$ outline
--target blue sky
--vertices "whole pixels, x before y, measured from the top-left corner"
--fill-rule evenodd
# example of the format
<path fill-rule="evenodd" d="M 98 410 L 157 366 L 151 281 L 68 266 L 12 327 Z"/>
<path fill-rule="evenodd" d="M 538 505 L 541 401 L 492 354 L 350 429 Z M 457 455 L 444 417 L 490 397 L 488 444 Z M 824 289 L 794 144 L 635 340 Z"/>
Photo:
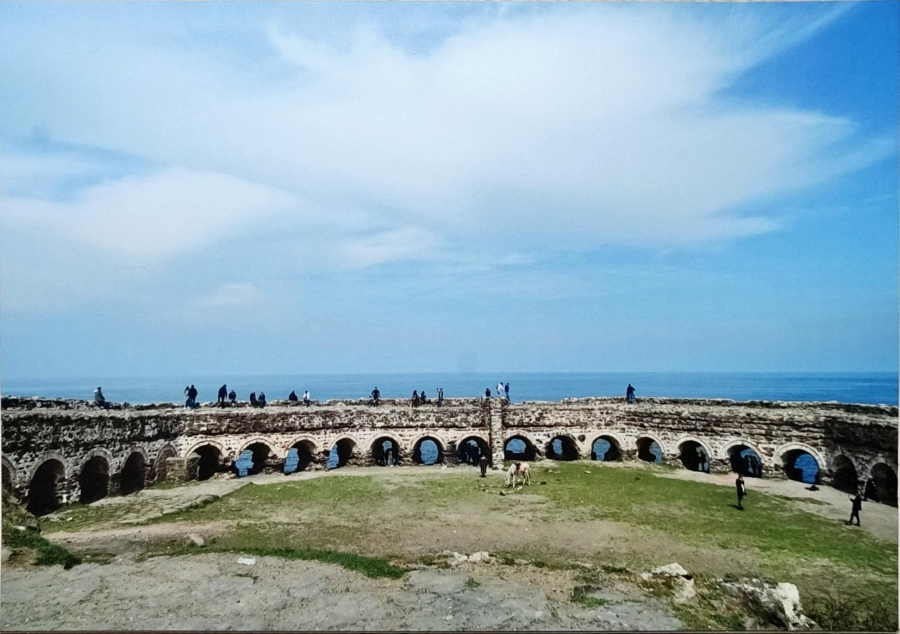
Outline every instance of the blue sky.
<path fill-rule="evenodd" d="M 898 354 L 898 2 L 768 4 L 599 4 L 131 3 L 0 4 L 0 197 L 0 370 L 5 378 L 296 373 L 502 371 L 897 371 Z"/>

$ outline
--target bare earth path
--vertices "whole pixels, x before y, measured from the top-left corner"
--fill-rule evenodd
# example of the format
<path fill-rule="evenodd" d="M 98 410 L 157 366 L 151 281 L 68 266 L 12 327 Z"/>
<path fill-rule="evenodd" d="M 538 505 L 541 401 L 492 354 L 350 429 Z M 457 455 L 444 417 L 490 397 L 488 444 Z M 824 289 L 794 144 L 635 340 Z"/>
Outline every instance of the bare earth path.
<path fill-rule="evenodd" d="M 674 630 L 682 626 L 663 605 L 624 586 L 603 590 L 606 606 L 590 608 L 566 600 L 565 595 L 575 584 L 571 574 L 489 564 L 466 564 L 454 570 L 425 569 L 412 571 L 402 580 L 373 580 L 331 564 L 262 557 L 252 566 L 238 564 L 236 554 L 209 554 L 197 556 L 155 557 L 139 564 L 127 557 L 106 565 L 84 564 L 66 572 L 59 566 L 35 570 L 10 570 L 3 573 L 2 628 L 26 630 L 114 629 L 271 630 L 328 629 L 379 630 L 568 629 L 611 630 Z"/>

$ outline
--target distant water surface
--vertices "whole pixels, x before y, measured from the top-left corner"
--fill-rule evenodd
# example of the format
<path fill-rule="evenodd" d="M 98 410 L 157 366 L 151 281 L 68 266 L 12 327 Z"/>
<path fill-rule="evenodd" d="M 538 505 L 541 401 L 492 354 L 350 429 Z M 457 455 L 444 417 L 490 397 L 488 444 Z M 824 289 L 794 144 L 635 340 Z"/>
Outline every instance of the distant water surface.
<path fill-rule="evenodd" d="M 239 400 L 246 401 L 251 391 L 264 392 L 268 401 L 286 398 L 293 389 L 300 398 L 306 389 L 314 400 L 367 398 L 374 387 L 378 387 L 383 398 L 410 397 L 413 390 L 424 391 L 431 401 L 435 398 L 438 386 L 444 389 L 445 398 L 481 396 L 488 387 L 494 394 L 498 382 L 510 382 L 510 397 L 512 401 L 535 400 L 557 401 L 564 398 L 599 396 L 623 396 L 629 382 L 634 386 L 638 397 L 717 398 L 740 400 L 823 401 L 898 405 L 898 375 L 894 373 L 504 373 L 434 374 L 365 374 L 193 377 L 189 376 L 140 378 L 100 377 L 81 379 L 0 379 L 0 392 L 5 395 L 93 399 L 93 389 L 101 385 L 107 400 L 137 404 L 160 402 L 184 403 L 184 387 L 194 383 L 199 392 L 198 402 L 215 401 L 219 387 L 224 383 L 236 391 Z"/>

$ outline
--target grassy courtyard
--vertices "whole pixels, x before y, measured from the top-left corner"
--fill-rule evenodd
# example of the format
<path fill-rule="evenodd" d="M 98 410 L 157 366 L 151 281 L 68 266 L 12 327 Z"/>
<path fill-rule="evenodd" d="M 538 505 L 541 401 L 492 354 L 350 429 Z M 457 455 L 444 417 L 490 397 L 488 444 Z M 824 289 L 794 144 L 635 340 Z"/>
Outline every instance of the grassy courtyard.
<path fill-rule="evenodd" d="M 428 562 L 444 549 L 466 553 L 487 550 L 509 561 L 526 560 L 543 567 L 571 568 L 579 562 L 638 572 L 676 561 L 701 578 L 758 576 L 797 584 L 806 602 L 831 598 L 873 601 L 896 615 L 897 577 L 897 547 L 835 521 L 799 509 L 794 500 L 752 490 L 745 502 L 745 511 L 736 510 L 733 489 L 707 483 L 663 477 L 667 468 L 648 464 L 624 469 L 579 461 L 533 467 L 533 485 L 517 491 L 506 489 L 498 473 L 482 480 L 471 470 L 380 469 L 370 475 L 336 475 L 300 480 L 289 477 L 261 486 L 249 485 L 208 504 L 148 521 L 148 526 L 166 525 L 177 534 L 197 531 L 209 537 L 205 550 L 229 550 L 326 560 L 330 557 L 363 556 L 344 565 L 366 571 L 367 567 Z M 126 505 L 73 507 L 63 512 L 71 522 L 43 522 L 48 531 L 99 530 L 117 527 L 116 520 Z M 171 539 L 164 543 L 169 552 L 193 549 L 185 539 Z"/>

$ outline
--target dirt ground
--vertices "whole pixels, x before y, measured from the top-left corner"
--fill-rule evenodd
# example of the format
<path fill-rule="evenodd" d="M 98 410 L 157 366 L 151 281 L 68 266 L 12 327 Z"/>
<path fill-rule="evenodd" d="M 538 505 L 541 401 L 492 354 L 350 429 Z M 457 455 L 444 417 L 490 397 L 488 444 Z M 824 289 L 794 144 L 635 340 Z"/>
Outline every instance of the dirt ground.
<path fill-rule="evenodd" d="M 155 557 L 139 563 L 126 556 L 106 565 L 84 564 L 67 571 L 58 566 L 35 570 L 7 570 L 3 576 L 2 622 L 4 630 L 110 630 L 218 629 L 241 630 L 482 630 L 491 629 L 562 630 L 677 630 L 683 625 L 663 604 L 624 585 L 612 585 L 595 595 L 606 604 L 592 608 L 567 600 L 575 584 L 572 573 L 488 564 L 464 564 L 456 569 L 416 569 L 400 580 L 373 580 L 331 564 L 255 557 L 253 565 L 241 565 L 234 554 L 208 554 L 199 556 Z"/>

